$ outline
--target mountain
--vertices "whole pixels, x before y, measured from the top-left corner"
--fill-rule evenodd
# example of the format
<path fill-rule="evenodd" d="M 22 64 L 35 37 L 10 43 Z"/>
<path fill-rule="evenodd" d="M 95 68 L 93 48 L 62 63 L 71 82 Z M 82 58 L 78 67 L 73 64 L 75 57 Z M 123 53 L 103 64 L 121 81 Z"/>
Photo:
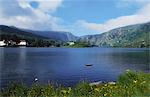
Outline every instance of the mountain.
<path fill-rule="evenodd" d="M 69 32 L 55 31 L 36 31 L 23 29 L 22 30 L 35 34 L 50 38 L 51 39 L 62 41 L 66 41 L 64 42 L 69 41 L 74 41 L 78 39 L 78 37 L 73 35 L 73 34 Z"/>
<path fill-rule="evenodd" d="M 5 40 L 5 41 L 8 45 L 8 41 L 13 41 L 17 43 L 18 43 L 22 40 L 26 40 L 28 44 L 28 46 L 37 47 L 50 47 L 48 46 L 57 47 L 64 46 L 66 42 L 70 41 L 74 41 L 78 39 L 78 37 L 74 36 L 74 35 L 68 32 L 64 32 L 48 31 L 35 31 L 26 29 L 22 29 L 12 26 L 0 25 L 0 40 Z M 11 44 L 10 44 L 9 46 L 15 46 Z"/>
<path fill-rule="evenodd" d="M 78 42 L 87 42 L 91 44 L 91 45 L 95 45 L 101 47 L 150 47 L 150 36 L 149 38 L 150 32 L 150 22 L 146 23 L 140 24 L 126 26 L 124 27 L 117 28 L 101 34 L 92 35 L 88 35 L 80 37 L 80 38 L 75 36 L 72 34 L 68 32 L 49 31 L 36 31 L 24 29 L 22 29 L 10 26 L 0 25 L 0 39 L 2 36 L 5 37 L 4 34 L 11 35 L 11 38 L 14 35 L 16 35 L 23 39 L 33 40 L 33 38 L 38 39 L 50 40 L 63 41 L 71 41 L 78 40 Z M 10 36 L 6 36 L 8 37 L 6 38 L 10 37 Z"/>
<path fill-rule="evenodd" d="M 150 36 L 149 38 L 150 32 L 150 22 L 147 23 L 139 24 L 126 26 L 124 27 L 117 28 L 101 34 L 93 35 L 88 35 L 81 37 L 80 38 L 78 41 L 83 41 L 88 42 L 93 45 L 96 45 L 102 47 L 150 47 Z"/>
<path fill-rule="evenodd" d="M 0 34 L 4 33 L 7 34 L 5 33 L 10 34 L 16 34 L 22 36 L 34 37 L 39 38 L 50 39 L 60 41 L 66 41 L 64 42 L 69 41 L 74 41 L 78 39 L 78 37 L 73 35 L 72 33 L 68 32 L 63 32 L 59 31 L 61 32 L 55 31 L 35 31 L 27 29 L 22 29 L 12 26 L 10 26 L 0 25 Z"/>
<path fill-rule="evenodd" d="M 35 38 L 44 39 L 48 39 L 50 38 L 38 35 L 25 31 L 19 29 L 15 27 L 11 27 L 3 25 L 0 25 L 0 35 L 5 35 L 3 34 L 8 35 L 17 35 L 21 37 L 22 38 L 28 37 L 29 38 Z"/>

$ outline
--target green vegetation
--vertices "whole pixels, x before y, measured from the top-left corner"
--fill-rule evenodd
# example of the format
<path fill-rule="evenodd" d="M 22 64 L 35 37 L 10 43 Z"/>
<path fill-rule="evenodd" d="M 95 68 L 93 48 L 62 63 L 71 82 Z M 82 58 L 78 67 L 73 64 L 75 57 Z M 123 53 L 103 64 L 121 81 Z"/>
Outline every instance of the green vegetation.
<path fill-rule="evenodd" d="M 6 46 L 15 46 L 16 48 L 16 45 L 13 45 L 9 44 L 9 42 L 10 40 L 14 42 L 19 43 L 21 39 L 22 40 L 26 40 L 27 44 L 28 42 L 27 46 L 30 47 L 48 47 L 52 46 L 55 47 L 59 47 L 63 44 L 62 43 L 61 41 L 57 41 L 49 39 L 38 37 L 24 36 L 19 35 L 15 34 L 2 34 L 0 35 L 1 39 L 0 40 L 5 40 L 5 43 L 9 45 Z"/>
<path fill-rule="evenodd" d="M 150 22 L 148 22 L 148 23 L 132 25 L 127 26 L 114 29 L 104 33 L 95 35 L 88 35 L 80 38 L 79 40 L 82 41 L 90 42 L 91 44 L 100 46 L 101 47 L 114 47 L 131 48 L 150 48 Z"/>
<path fill-rule="evenodd" d="M 63 46 L 67 47 L 71 47 L 75 48 L 80 47 L 113 47 L 132 48 L 150 48 L 150 26 L 150 22 L 146 23 L 140 24 L 126 26 L 124 27 L 117 28 L 101 34 L 93 35 L 89 35 L 83 36 L 79 38 L 72 36 L 74 35 L 68 34 L 67 33 L 67 37 L 69 35 L 74 41 L 78 41 L 75 44 L 71 45 L 67 45 L 67 43 L 65 43 L 71 39 L 66 39 L 66 35 L 61 35 L 60 39 L 61 38 L 65 38 L 61 40 L 58 39 L 57 34 L 53 36 L 50 38 L 47 36 L 40 35 L 31 33 L 32 31 L 18 29 L 18 28 L 1 25 L 0 26 L 0 40 L 7 40 L 5 41 L 11 40 L 15 40 L 15 42 L 18 42 L 18 39 L 22 39 L 27 41 L 29 45 L 27 46 L 38 47 L 59 47 Z M 61 41 L 64 40 L 66 41 Z M 36 33 L 35 31 L 34 33 Z"/>
<path fill-rule="evenodd" d="M 71 45 L 66 46 L 68 47 L 78 48 L 87 47 L 91 47 L 89 43 L 87 42 L 81 42 L 77 41 L 79 42 L 75 42 L 75 44 Z"/>
<path fill-rule="evenodd" d="M 113 83 L 115 82 L 104 83 L 96 85 L 91 85 L 87 82 L 84 82 L 80 83 L 74 87 L 54 87 L 54 86 L 50 84 L 46 85 L 40 85 L 36 83 L 32 86 L 30 88 L 23 84 L 13 84 L 8 87 L 7 88 L 2 90 L 0 94 L 3 97 L 149 97 L 150 95 L 150 74 L 148 73 L 143 73 L 141 72 L 139 73 L 128 70 L 126 72 L 119 77 L 117 82 Z"/>
<path fill-rule="evenodd" d="M 7 42 L 12 41 L 18 43 L 21 41 L 19 40 L 24 40 L 26 41 L 28 45 L 26 46 L 33 47 L 59 47 L 63 45 L 63 42 L 61 41 L 51 39 L 47 37 L 42 36 L 35 34 L 24 31 L 17 28 L 5 26 L 3 26 L 1 24 L 0 29 L 0 38 L 1 42 L 3 40 L 5 40 L 5 43 L 9 45 L 6 46 L 15 46 L 15 47 L 18 45 L 11 45 Z"/>

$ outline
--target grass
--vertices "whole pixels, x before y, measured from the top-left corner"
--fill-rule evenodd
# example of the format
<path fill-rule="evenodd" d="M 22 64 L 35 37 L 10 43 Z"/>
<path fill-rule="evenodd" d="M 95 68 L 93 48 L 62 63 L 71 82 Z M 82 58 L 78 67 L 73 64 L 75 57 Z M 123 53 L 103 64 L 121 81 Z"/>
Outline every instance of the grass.
<path fill-rule="evenodd" d="M 87 82 L 82 82 L 78 84 L 74 87 L 61 87 L 63 86 L 57 87 L 57 88 L 50 84 L 46 85 L 34 84 L 30 87 L 25 86 L 27 85 L 22 84 L 14 83 L 10 85 L 6 88 L 0 91 L 0 97 L 150 97 L 150 74 L 148 73 L 139 72 L 135 72 L 128 70 L 124 73 L 125 74 L 120 75 L 118 79 L 115 83 L 110 82 L 96 85 L 91 85 Z"/>

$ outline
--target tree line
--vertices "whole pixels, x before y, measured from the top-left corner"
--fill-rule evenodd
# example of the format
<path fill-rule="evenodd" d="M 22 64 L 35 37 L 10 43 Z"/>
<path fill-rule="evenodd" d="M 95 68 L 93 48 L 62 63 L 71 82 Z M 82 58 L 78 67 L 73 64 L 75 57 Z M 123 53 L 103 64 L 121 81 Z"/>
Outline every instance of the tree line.
<path fill-rule="evenodd" d="M 1 34 L 0 37 L 1 42 L 3 40 L 6 42 L 4 43 L 8 43 L 10 41 L 16 42 L 16 44 L 20 43 L 21 40 L 25 40 L 27 42 L 27 46 L 30 47 L 59 47 L 63 45 L 63 42 L 50 39 L 46 39 L 29 36 L 27 36 L 12 34 Z M 10 46 L 12 45 L 7 45 Z"/>

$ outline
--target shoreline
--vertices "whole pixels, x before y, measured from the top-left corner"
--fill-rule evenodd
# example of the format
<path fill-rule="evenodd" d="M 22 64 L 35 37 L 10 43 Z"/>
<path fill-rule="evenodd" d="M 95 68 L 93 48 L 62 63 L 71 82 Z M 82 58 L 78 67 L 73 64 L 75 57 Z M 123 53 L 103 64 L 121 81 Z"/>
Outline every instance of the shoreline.
<path fill-rule="evenodd" d="M 29 46 L 31 47 L 27 46 L 21 46 L 13 47 L 15 46 L 10 46 L 4 47 L 6 46 L 0 46 L 0 48 L 141 48 L 139 47 L 35 47 Z M 143 48 L 150 49 L 147 47 L 141 47 Z"/>

